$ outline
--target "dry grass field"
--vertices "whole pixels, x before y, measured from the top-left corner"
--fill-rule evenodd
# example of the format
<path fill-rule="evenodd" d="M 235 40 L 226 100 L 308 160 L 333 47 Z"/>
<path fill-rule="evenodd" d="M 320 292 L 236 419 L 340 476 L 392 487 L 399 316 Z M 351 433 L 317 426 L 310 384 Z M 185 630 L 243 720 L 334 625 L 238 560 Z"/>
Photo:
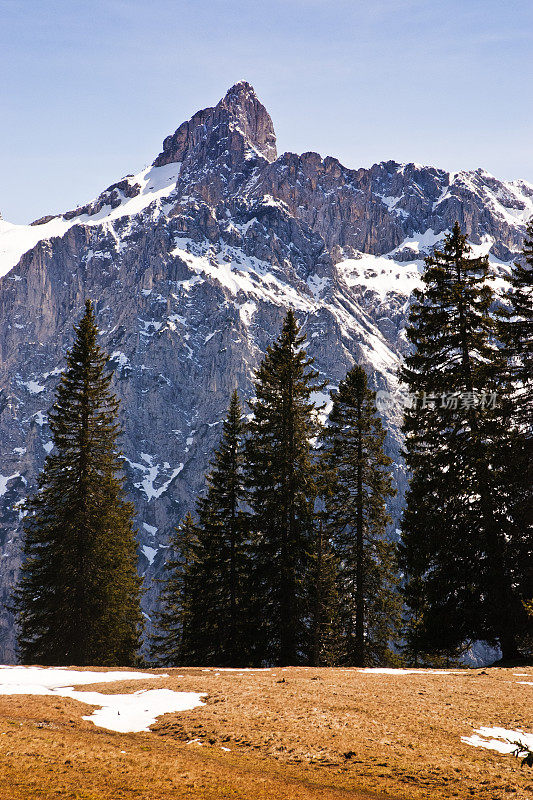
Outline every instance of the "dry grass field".
<path fill-rule="evenodd" d="M 429 798 L 473 798 L 477 800 L 533 800 L 533 771 L 509 755 L 461 743 L 461 739 L 483 725 L 532 731 L 533 685 L 520 685 L 519 681 L 533 681 L 533 668 L 454 671 L 450 673 L 378 674 L 349 669 L 312 669 L 296 668 L 247 671 L 184 669 L 167 671 L 171 677 L 157 680 L 158 687 L 207 693 L 206 704 L 191 711 L 168 714 L 159 718 L 151 732 L 120 734 L 100 728 L 80 718 L 91 711 L 79 702 L 58 696 L 0 696 L 0 800 L 52 799 L 107 800 L 130 798 L 137 800 L 226 800 L 342 800 L 425 800 Z M 155 687 L 154 679 L 79 687 L 112 694 Z"/>

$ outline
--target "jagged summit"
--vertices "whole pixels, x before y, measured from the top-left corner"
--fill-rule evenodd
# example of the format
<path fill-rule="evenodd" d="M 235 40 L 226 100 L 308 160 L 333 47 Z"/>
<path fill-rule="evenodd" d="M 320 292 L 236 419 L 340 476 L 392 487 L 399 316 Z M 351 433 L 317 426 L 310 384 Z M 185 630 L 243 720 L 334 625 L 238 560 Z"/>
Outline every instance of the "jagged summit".
<path fill-rule="evenodd" d="M 240 81 L 230 88 L 221 102 L 227 110 L 239 120 L 243 127 L 243 133 L 268 161 L 274 161 L 277 156 L 275 131 L 272 121 L 266 109 L 259 100 L 251 84 L 245 81 Z"/>
<path fill-rule="evenodd" d="M 228 132 L 238 132 L 245 140 L 246 144 L 269 162 L 274 161 L 277 157 L 275 132 L 272 121 L 266 109 L 259 100 L 251 84 L 245 81 L 240 81 L 231 87 L 215 107 L 203 109 L 195 113 L 191 119 L 181 124 L 173 135 L 167 137 L 163 143 L 163 150 L 153 162 L 153 166 L 160 166 L 174 162 L 183 162 L 198 146 L 215 132 L 218 140 L 223 141 Z"/>

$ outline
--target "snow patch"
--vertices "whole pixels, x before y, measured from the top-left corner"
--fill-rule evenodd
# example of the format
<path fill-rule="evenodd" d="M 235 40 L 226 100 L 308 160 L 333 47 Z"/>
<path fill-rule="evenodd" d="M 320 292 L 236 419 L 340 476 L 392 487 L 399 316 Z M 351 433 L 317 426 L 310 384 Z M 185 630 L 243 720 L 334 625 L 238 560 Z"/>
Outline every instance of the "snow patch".
<path fill-rule="evenodd" d="M 153 536 L 157 533 L 158 529 L 156 526 L 153 526 L 146 523 L 143 523 L 143 527 L 146 532 Z"/>
<path fill-rule="evenodd" d="M 202 698 L 206 695 L 193 692 L 177 692 L 166 689 L 141 690 L 131 694 L 105 694 L 98 692 L 77 691 L 67 684 L 81 685 L 129 680 L 165 678 L 169 675 L 121 671 L 98 672 L 90 671 L 78 671 L 64 668 L 18 667 L 1 666 L 0 671 L 0 695 L 30 695 L 59 696 L 73 699 L 85 704 L 99 707 L 91 714 L 81 718 L 93 722 L 96 726 L 123 733 L 149 731 L 149 727 L 156 722 L 158 716 L 171 712 L 189 710 L 203 704 Z"/>
<path fill-rule="evenodd" d="M 421 264 L 410 262 L 397 262 L 387 257 L 362 254 L 356 258 L 347 259 L 338 263 L 336 269 L 347 285 L 351 288 L 356 286 L 373 291 L 383 300 L 390 294 L 394 293 L 409 297 L 414 289 L 421 287 Z"/>
<path fill-rule="evenodd" d="M 140 548 L 151 566 L 157 553 L 159 548 L 154 548 L 146 545 L 144 545 Z"/>
<path fill-rule="evenodd" d="M 422 253 L 426 253 L 438 243 L 443 242 L 446 235 L 451 233 L 449 229 L 436 233 L 431 227 L 424 232 L 420 232 L 414 233 L 412 237 L 407 237 L 391 254 L 407 249 L 412 250 L 415 254 Z"/>
<path fill-rule="evenodd" d="M 32 694 L 41 693 L 32 690 L 39 687 L 44 690 L 72 685 L 74 686 L 123 680 L 132 680 L 165 677 L 161 675 L 129 671 L 81 671 L 58 667 L 47 668 L 32 666 L 1 666 L 0 667 L 0 694 Z"/>
<path fill-rule="evenodd" d="M 319 276 L 315 272 L 315 274 L 309 276 L 307 280 L 307 284 L 313 295 L 316 301 L 321 298 L 330 282 L 329 278 Z"/>
<path fill-rule="evenodd" d="M 19 381 L 20 385 L 24 386 L 30 394 L 34 395 L 39 394 L 44 391 L 45 391 L 45 387 L 34 380 L 30 380 L 28 381 Z"/>
<path fill-rule="evenodd" d="M 378 674 L 397 675 L 424 674 L 441 675 L 459 675 L 465 671 L 432 670 L 418 669 L 390 668 L 360 668 L 358 672 Z"/>
<path fill-rule="evenodd" d="M 498 727 L 479 727 L 472 736 L 460 738 L 463 743 L 478 747 L 494 750 L 503 754 L 512 754 L 517 748 L 516 742 L 519 742 L 533 749 L 533 733 L 526 733 L 520 729 L 510 730 Z"/>
<path fill-rule="evenodd" d="M 116 350 L 112 353 L 110 357 L 110 361 L 117 363 L 121 367 L 125 367 L 129 365 L 129 360 L 127 356 L 121 351 Z"/>
<path fill-rule="evenodd" d="M 242 323 L 248 327 L 251 323 L 254 315 L 257 310 L 257 306 L 255 302 L 251 301 L 248 301 L 239 306 L 239 313 Z"/>
<path fill-rule="evenodd" d="M 8 482 L 16 478 L 21 477 L 19 473 L 15 473 L 9 476 L 4 476 L 0 473 L 0 497 L 5 495 L 7 491 L 7 486 Z"/>
<path fill-rule="evenodd" d="M 140 458 L 147 463 L 141 464 L 125 459 L 132 468 L 140 470 L 145 473 L 143 480 L 134 484 L 135 488 L 139 488 L 143 490 L 148 500 L 157 499 L 167 490 L 171 483 L 184 467 L 183 463 L 179 464 L 171 473 L 169 478 L 159 487 L 155 488 L 154 484 L 159 475 L 160 469 L 160 464 L 153 464 L 154 456 L 142 452 Z"/>
<path fill-rule="evenodd" d="M 316 310 L 316 302 L 301 295 L 296 289 L 274 274 L 275 268 L 267 262 L 245 254 L 241 250 L 220 243 L 218 249 L 206 244 L 200 245 L 187 238 L 177 237 L 174 241 L 175 246 L 170 254 L 183 261 L 195 275 L 190 279 L 179 283 L 187 292 L 196 283 L 200 283 L 206 278 L 217 282 L 233 296 L 243 293 L 250 299 L 242 305 L 250 307 L 255 299 L 283 307 L 292 307 L 299 310 L 308 311 Z"/>
<path fill-rule="evenodd" d="M 131 186 L 137 184 L 141 187 L 139 194 L 130 198 L 123 196 L 119 205 L 113 209 L 108 205 L 104 205 L 100 211 L 93 215 L 85 213 L 68 219 L 58 216 L 41 225 L 16 225 L 0 219 L 0 277 L 7 274 L 20 260 L 23 254 L 35 247 L 41 241 L 48 240 L 54 237 L 62 237 L 72 226 L 81 224 L 92 226 L 102 224 L 109 224 L 110 233 L 114 233 L 111 223 L 115 220 L 125 216 L 133 216 L 139 214 L 154 202 L 158 205 L 175 190 L 181 165 L 177 162 L 159 167 L 149 167 L 127 179 Z M 17 280 L 21 280 L 20 276 L 13 276 Z"/>

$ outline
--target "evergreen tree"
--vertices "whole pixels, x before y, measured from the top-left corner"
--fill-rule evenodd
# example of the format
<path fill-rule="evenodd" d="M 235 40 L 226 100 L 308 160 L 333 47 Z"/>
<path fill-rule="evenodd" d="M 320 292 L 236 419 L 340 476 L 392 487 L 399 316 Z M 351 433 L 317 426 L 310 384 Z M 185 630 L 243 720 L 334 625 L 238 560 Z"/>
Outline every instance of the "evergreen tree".
<path fill-rule="evenodd" d="M 197 524 L 188 515 L 172 545 L 181 555 L 172 559 L 168 566 L 168 576 L 163 594 L 164 608 L 159 621 L 160 632 L 156 638 L 155 651 L 161 656 L 167 646 L 169 660 L 179 654 L 180 663 L 226 666 L 238 666 L 247 663 L 245 595 L 248 563 L 245 517 L 241 507 L 244 494 L 243 481 L 243 436 L 244 424 L 237 391 L 232 396 L 220 443 L 213 457 L 210 473 L 206 476 L 207 493 L 197 501 Z"/>
<path fill-rule="evenodd" d="M 117 423 L 118 401 L 110 390 L 112 374 L 106 372 L 107 356 L 97 344 L 98 331 L 91 302 L 87 300 L 84 316 L 75 331 L 76 335 L 49 417 L 54 446 L 39 477 L 38 490 L 27 505 L 23 563 L 20 582 L 15 594 L 20 655 L 23 661 L 54 665 L 124 665 L 133 663 L 138 646 L 142 618 L 139 603 L 140 581 L 136 568 L 136 546 L 133 525 L 133 505 L 124 499 L 121 457 L 116 442 L 120 429 Z"/>
<path fill-rule="evenodd" d="M 311 658 L 310 662 L 312 666 L 334 666 L 342 660 L 342 645 L 340 632 L 338 579 L 339 567 L 337 558 L 331 541 L 328 535 L 325 515 L 322 511 L 316 516 L 314 556 L 314 581 L 312 585 L 311 624 L 312 641 Z"/>
<path fill-rule="evenodd" d="M 386 499 L 393 494 L 390 472 L 391 459 L 384 453 L 383 446 L 386 433 L 377 412 L 374 392 L 368 388 L 366 372 L 357 366 L 350 370 L 333 397 L 333 406 L 323 436 L 322 458 L 324 472 L 330 477 L 326 482 L 325 503 L 328 528 L 339 566 L 339 597 L 343 663 L 355 666 L 389 663 L 395 659 L 388 646 L 396 633 L 399 619 L 399 606 L 394 545 L 386 539 L 386 525 L 390 520 L 385 509 Z"/>
<path fill-rule="evenodd" d="M 158 665 L 170 667 L 194 663 L 191 642 L 194 632 L 191 628 L 191 620 L 194 610 L 194 603 L 197 598 L 193 589 L 191 577 L 198 542 L 197 529 L 192 516 L 189 512 L 179 527 L 175 529 L 169 543 L 169 554 L 165 566 L 165 575 L 161 582 L 163 587 L 161 592 L 159 608 L 155 621 L 155 630 L 151 639 L 151 654 Z"/>
<path fill-rule="evenodd" d="M 515 563 L 521 565 L 514 578 L 525 601 L 533 596 L 533 370 L 533 217 L 527 227 L 522 258 L 514 264 L 510 277 L 510 288 L 504 299 L 507 305 L 501 312 L 500 332 L 506 364 L 506 402 L 510 409 L 509 418 L 509 445 L 500 458 L 502 471 L 507 471 L 513 517 L 517 522 L 516 528 L 521 530 L 521 535 L 515 535 L 510 543 Z M 523 652 L 533 652 L 533 621 L 529 616 L 525 637 L 521 643 Z"/>
<path fill-rule="evenodd" d="M 513 265 L 509 280 L 511 289 L 507 292 L 506 299 L 510 308 L 503 316 L 503 322 L 500 329 L 505 348 L 509 375 L 515 388 L 514 400 L 514 421 L 522 426 L 530 440 L 532 435 L 533 421 L 533 217 L 527 227 L 523 250 L 523 257 Z"/>
<path fill-rule="evenodd" d="M 504 355 L 497 337 L 498 324 L 492 309 L 495 296 L 488 284 L 488 257 L 471 258 L 467 242 L 457 223 L 442 249 L 426 259 L 423 290 L 416 290 L 407 334 L 415 349 L 400 372 L 414 399 L 405 412 L 406 460 L 412 474 L 403 521 L 402 564 L 408 576 L 404 595 L 413 615 L 408 631 L 410 652 L 457 653 L 463 644 L 474 639 L 498 641 L 505 659 L 516 658 L 519 632 L 525 623 L 521 596 L 527 564 L 515 558 L 523 540 L 523 532 L 516 518 L 512 477 L 508 468 L 516 441 L 510 421 L 511 406 L 500 376 L 505 373 Z"/>
<path fill-rule="evenodd" d="M 251 617 L 256 623 L 252 656 L 255 664 L 270 663 L 284 665 L 308 662 L 311 657 L 311 598 L 314 575 L 316 473 L 311 442 L 320 428 L 311 394 L 323 385 L 317 383 L 317 372 L 311 369 L 312 360 L 307 357 L 304 350 L 305 337 L 300 334 L 294 313 L 291 309 L 286 315 L 280 337 L 269 347 L 256 374 L 255 399 L 249 404 L 254 415 L 249 424 L 246 445 L 246 473 L 253 539 L 250 591 Z"/>

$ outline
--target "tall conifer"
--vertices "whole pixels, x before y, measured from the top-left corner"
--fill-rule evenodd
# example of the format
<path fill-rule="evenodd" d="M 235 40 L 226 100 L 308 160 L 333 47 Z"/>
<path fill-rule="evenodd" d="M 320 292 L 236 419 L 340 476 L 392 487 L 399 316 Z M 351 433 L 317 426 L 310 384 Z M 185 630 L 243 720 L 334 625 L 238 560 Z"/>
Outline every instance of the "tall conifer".
<path fill-rule="evenodd" d="M 506 300 L 509 305 L 509 312 L 504 315 L 501 330 L 509 373 L 515 389 L 514 398 L 514 418 L 531 440 L 533 427 L 533 217 L 527 226 L 522 257 L 514 263 L 509 280 L 510 288 L 506 295 Z"/>
<path fill-rule="evenodd" d="M 317 511 L 315 526 L 314 559 L 314 577 L 312 585 L 311 622 L 312 642 L 310 664 L 315 667 L 324 666 L 334 666 L 342 661 L 342 641 L 340 631 L 339 585 L 338 581 L 339 569 L 338 559 L 328 532 L 325 512 Z"/>
<path fill-rule="evenodd" d="M 506 471 L 510 488 L 510 498 L 513 504 L 513 516 L 517 521 L 522 535 L 513 537 L 514 560 L 520 566 L 514 578 L 518 583 L 522 597 L 533 599 L 533 217 L 527 227 L 522 256 L 513 266 L 509 280 L 510 288 L 505 297 L 506 305 L 501 313 L 500 334 L 504 344 L 504 353 L 506 360 L 507 402 L 511 410 L 509 422 L 510 441 L 507 454 L 503 454 L 502 469 Z M 528 630 L 523 645 L 533 653 L 533 620 L 530 615 L 528 619 Z M 529 564 L 529 569 L 523 567 Z"/>
<path fill-rule="evenodd" d="M 194 559 L 198 545 L 197 529 L 191 513 L 187 513 L 181 524 L 172 533 L 169 544 L 164 576 L 161 580 L 162 587 L 158 611 L 155 618 L 155 629 L 150 642 L 151 657 L 159 666 L 171 666 L 194 664 L 196 655 L 193 646 L 194 631 L 191 627 L 191 622 L 194 611 L 194 604 L 201 595 L 193 584 Z"/>
<path fill-rule="evenodd" d="M 179 656 L 179 663 L 227 666 L 239 666 L 247 663 L 247 621 L 245 601 L 248 565 L 246 518 L 242 510 L 243 488 L 243 437 L 244 423 L 237 391 L 232 396 L 219 445 L 213 456 L 210 473 L 206 476 L 207 492 L 197 500 L 197 523 L 188 515 L 173 542 L 173 551 L 179 550 L 181 556 L 174 555 L 168 566 L 166 583 L 163 593 L 163 607 L 154 651 L 168 661 Z"/>
<path fill-rule="evenodd" d="M 91 302 L 87 301 L 84 315 L 76 330 L 76 338 L 68 358 L 49 417 L 54 446 L 39 478 L 38 489 L 27 505 L 24 546 L 24 560 L 15 600 L 19 630 L 18 641 L 22 661 L 46 664 L 109 665 L 132 664 L 137 650 L 142 617 L 139 604 L 140 581 L 136 568 L 136 545 L 133 524 L 133 505 L 124 499 L 121 457 L 116 441 L 121 429 L 117 423 L 118 401 L 110 390 L 112 374 L 106 371 L 108 358 L 97 343 L 98 331 Z"/>
<path fill-rule="evenodd" d="M 385 502 L 393 493 L 390 472 L 391 459 L 384 453 L 383 445 L 386 434 L 376 409 L 374 392 L 368 388 L 366 372 L 357 366 L 350 370 L 333 397 L 333 406 L 323 436 L 322 460 L 325 473 L 330 478 L 326 482 L 325 503 L 328 528 L 339 566 L 339 587 L 340 617 L 343 663 L 356 666 L 389 663 L 394 659 L 389 646 L 397 631 L 399 616 L 395 554 L 395 547 L 386 537 L 386 525 L 390 520 L 385 509 Z"/>
<path fill-rule="evenodd" d="M 518 656 L 518 637 L 524 623 L 520 584 L 527 566 L 517 561 L 515 546 L 523 537 L 514 512 L 513 490 L 507 468 L 513 448 L 506 389 L 501 377 L 505 372 L 504 355 L 497 337 L 498 328 L 493 310 L 494 296 L 489 284 L 488 257 L 471 258 L 469 246 L 457 223 L 442 250 L 427 258 L 423 289 L 416 291 L 407 332 L 415 350 L 407 358 L 401 374 L 414 399 L 405 414 L 406 456 L 412 475 L 403 522 L 402 562 L 408 576 L 404 594 L 414 616 L 408 630 L 411 652 L 455 652 L 466 642 L 476 639 L 498 641 L 506 660 Z"/>
<path fill-rule="evenodd" d="M 323 386 L 317 382 L 317 372 L 311 368 L 312 360 L 306 356 L 304 348 L 305 337 L 300 334 L 294 313 L 291 309 L 284 320 L 281 335 L 268 349 L 256 373 L 255 397 L 250 404 L 253 416 L 249 424 L 246 446 L 246 474 L 254 540 L 250 590 L 252 617 L 258 625 L 254 633 L 253 656 L 255 663 L 295 664 L 309 661 L 311 657 L 311 598 L 314 573 L 316 474 L 311 441 L 318 434 L 319 426 L 312 393 Z"/>

